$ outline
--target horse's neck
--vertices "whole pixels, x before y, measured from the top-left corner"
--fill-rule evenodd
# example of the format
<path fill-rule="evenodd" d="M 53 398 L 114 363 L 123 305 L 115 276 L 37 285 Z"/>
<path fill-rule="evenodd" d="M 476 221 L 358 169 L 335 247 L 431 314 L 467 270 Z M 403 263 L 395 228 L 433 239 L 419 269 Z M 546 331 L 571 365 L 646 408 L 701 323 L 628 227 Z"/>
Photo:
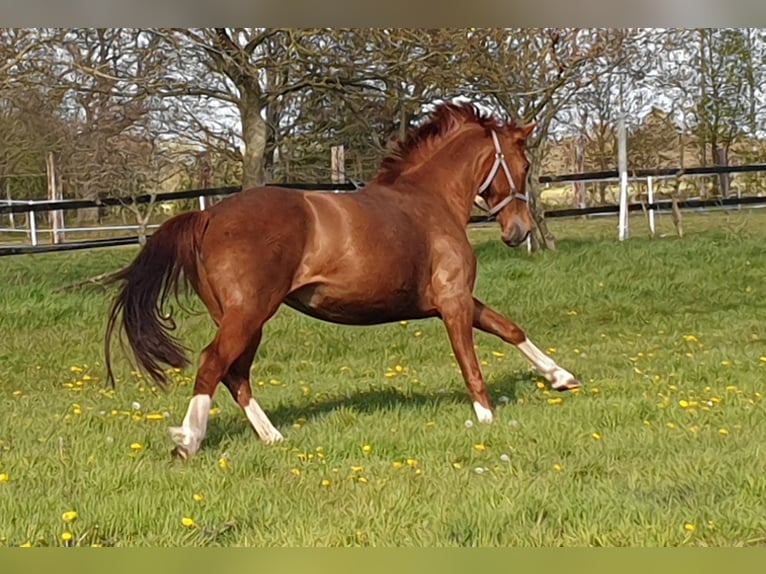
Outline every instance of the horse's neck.
<path fill-rule="evenodd" d="M 465 153 L 462 149 L 467 143 L 458 138 L 436 152 L 430 159 L 419 166 L 409 174 L 411 180 L 417 178 L 418 186 L 430 201 L 444 203 L 456 218 L 466 223 L 469 221 L 476 194 L 481 183 L 477 174 L 480 160 L 475 153 Z M 461 158 L 455 161 L 454 157 Z"/>

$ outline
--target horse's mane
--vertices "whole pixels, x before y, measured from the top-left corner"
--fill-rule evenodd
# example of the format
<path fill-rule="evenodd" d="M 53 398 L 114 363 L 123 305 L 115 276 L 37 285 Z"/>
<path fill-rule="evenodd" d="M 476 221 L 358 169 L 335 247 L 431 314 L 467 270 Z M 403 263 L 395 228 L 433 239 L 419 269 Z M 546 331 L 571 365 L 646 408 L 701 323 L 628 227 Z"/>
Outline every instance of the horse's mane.
<path fill-rule="evenodd" d="M 475 123 L 487 129 L 501 130 L 506 129 L 508 125 L 481 111 L 474 104 L 466 102 L 456 103 L 449 102 L 437 105 L 427 121 L 419 126 L 409 129 L 404 139 L 394 143 L 388 153 L 382 160 L 375 180 L 380 183 L 387 184 L 393 183 L 401 173 L 408 168 L 423 161 L 433 153 L 434 143 L 452 133 L 467 123 Z"/>

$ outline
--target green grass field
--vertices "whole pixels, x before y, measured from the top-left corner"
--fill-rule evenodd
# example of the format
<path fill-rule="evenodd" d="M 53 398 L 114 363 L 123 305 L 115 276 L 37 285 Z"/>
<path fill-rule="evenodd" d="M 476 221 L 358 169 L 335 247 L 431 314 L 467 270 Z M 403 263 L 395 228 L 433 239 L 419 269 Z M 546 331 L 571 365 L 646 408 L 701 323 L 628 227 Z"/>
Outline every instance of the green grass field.
<path fill-rule="evenodd" d="M 742 546 L 766 544 L 766 419 L 763 399 L 766 359 L 766 211 L 686 215 L 686 238 L 674 238 L 668 216 L 660 217 L 660 238 L 648 239 L 642 216 L 632 217 L 633 237 L 623 244 L 616 241 L 616 219 L 550 221 L 559 241 L 559 251 L 531 254 L 502 246 L 495 226 L 471 231 L 480 261 L 478 296 L 524 326 L 532 340 L 585 382 L 580 393 L 552 394 L 518 351 L 489 336 L 477 334 L 477 347 L 497 410 L 492 426 L 473 425 L 473 411 L 441 323 L 436 320 L 372 327 L 343 327 L 319 322 L 283 308 L 269 324 L 251 376 L 257 398 L 286 439 L 279 447 L 262 445 L 224 388 L 218 389 L 204 447 L 190 462 L 171 461 L 167 426 L 181 423 L 191 392 L 193 370 L 173 374 L 177 384 L 164 393 L 138 376 L 116 346 L 117 387 L 105 388 L 101 340 L 111 292 L 95 285 L 55 292 L 55 288 L 123 266 L 137 253 L 135 247 L 0 258 L 0 545 L 223 546 Z M 181 337 L 196 353 L 211 338 L 213 325 L 195 301 L 196 314 L 178 313 Z"/>

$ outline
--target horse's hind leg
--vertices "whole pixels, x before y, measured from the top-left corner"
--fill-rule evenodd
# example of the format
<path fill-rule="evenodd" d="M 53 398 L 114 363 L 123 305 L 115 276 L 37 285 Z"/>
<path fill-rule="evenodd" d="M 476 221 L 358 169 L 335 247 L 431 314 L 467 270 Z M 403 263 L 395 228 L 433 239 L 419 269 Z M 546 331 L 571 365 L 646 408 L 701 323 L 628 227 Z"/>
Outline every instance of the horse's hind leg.
<path fill-rule="evenodd" d="M 185 459 L 194 454 L 198 449 L 206 433 L 208 417 L 214 391 L 217 385 L 227 373 L 230 367 L 248 348 L 254 336 L 253 318 L 239 309 L 232 309 L 224 313 L 219 323 L 219 329 L 213 341 L 202 351 L 192 397 L 181 427 L 170 427 L 170 434 L 176 445 L 173 454 Z"/>
<path fill-rule="evenodd" d="M 262 331 L 259 330 L 250 345 L 242 355 L 232 364 L 223 380 L 224 383 L 237 403 L 242 409 L 251 425 L 262 441 L 268 444 L 281 442 L 283 438 L 282 434 L 276 429 L 255 399 L 253 398 L 249 379 L 250 368 L 260 341 Z"/>
<path fill-rule="evenodd" d="M 517 325 L 496 311 L 488 307 L 474 297 L 474 327 L 497 336 L 503 340 L 516 346 L 533 364 L 538 371 L 550 382 L 553 389 L 560 391 L 565 391 L 580 387 L 581 383 L 569 372 L 556 364 L 556 362 L 543 352 L 529 340 L 523 330 Z"/>

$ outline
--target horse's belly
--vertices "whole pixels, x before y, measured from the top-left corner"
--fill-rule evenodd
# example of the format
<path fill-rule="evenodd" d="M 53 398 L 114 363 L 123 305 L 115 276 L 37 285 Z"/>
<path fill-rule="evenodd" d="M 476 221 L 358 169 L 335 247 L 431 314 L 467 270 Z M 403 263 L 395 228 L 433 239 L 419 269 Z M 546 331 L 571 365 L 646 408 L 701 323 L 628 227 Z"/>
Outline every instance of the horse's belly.
<path fill-rule="evenodd" d="M 406 319 L 413 319 L 429 316 L 428 312 L 420 308 L 417 290 L 409 287 L 400 287 L 391 289 L 384 295 L 361 291 L 356 293 L 354 289 L 317 285 L 304 286 L 290 294 L 284 302 L 289 306 L 310 316 L 327 321 L 344 324 L 361 325 L 368 325 L 384 323 Z"/>

